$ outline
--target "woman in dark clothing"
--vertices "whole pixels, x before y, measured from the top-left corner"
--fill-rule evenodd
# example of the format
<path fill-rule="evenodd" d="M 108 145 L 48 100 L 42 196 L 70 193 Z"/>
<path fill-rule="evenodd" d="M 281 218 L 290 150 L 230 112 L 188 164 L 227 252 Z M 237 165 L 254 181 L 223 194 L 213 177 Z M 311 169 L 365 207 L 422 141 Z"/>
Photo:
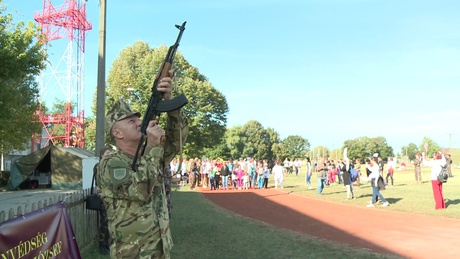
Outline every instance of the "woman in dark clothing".
<path fill-rule="evenodd" d="M 224 161 L 221 169 L 222 183 L 222 189 L 224 190 L 228 190 L 228 181 L 229 175 L 230 173 L 229 168 L 227 164 L 229 162 L 225 161 Z"/>
<path fill-rule="evenodd" d="M 351 197 L 351 199 L 355 199 L 355 197 L 353 189 L 351 180 L 350 173 L 352 166 L 347 156 L 347 148 L 344 149 L 343 159 L 341 165 L 341 170 L 343 173 L 343 183 L 347 190 L 347 196 L 345 200 L 350 200 L 350 195 Z"/>

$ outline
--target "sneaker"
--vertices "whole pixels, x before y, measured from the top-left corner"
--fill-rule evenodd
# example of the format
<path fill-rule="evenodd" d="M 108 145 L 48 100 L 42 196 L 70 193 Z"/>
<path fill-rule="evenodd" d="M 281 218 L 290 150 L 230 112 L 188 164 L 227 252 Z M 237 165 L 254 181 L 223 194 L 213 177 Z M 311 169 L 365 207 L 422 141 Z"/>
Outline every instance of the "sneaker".
<path fill-rule="evenodd" d="M 381 207 L 385 207 L 389 206 L 389 202 L 384 202 L 381 206 Z"/>
<path fill-rule="evenodd" d="M 371 208 L 374 207 L 374 204 L 370 203 L 371 204 L 368 204 L 365 206 Z"/>

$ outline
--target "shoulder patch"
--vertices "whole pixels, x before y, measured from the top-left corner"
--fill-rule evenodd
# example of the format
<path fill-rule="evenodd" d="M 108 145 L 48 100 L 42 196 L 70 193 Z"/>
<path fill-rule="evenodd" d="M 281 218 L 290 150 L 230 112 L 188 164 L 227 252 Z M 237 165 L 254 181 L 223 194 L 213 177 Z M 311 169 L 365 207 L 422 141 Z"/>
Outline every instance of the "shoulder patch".
<path fill-rule="evenodd" d="M 130 175 L 131 173 L 128 163 L 117 157 L 117 158 L 110 159 L 108 162 L 108 167 L 109 171 L 107 175 L 111 178 L 112 185 L 116 187 L 129 182 L 131 179 Z"/>
<path fill-rule="evenodd" d="M 126 177 L 127 173 L 127 169 L 125 168 L 116 168 L 114 169 L 113 170 L 113 177 L 117 180 L 121 180 Z"/>

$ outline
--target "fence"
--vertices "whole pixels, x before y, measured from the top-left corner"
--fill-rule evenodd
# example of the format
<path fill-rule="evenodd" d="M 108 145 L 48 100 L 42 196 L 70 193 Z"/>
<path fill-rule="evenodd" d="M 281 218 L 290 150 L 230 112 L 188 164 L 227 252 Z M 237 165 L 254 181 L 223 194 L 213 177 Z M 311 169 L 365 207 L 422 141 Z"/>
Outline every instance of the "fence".
<path fill-rule="evenodd" d="M 63 201 L 65 202 L 67 210 L 77 241 L 80 251 L 85 249 L 92 244 L 97 236 L 98 231 L 98 213 L 94 210 L 87 210 L 85 205 L 84 198 L 89 195 L 90 189 L 83 190 L 67 194 L 57 195 L 52 198 L 44 199 L 43 201 L 33 202 L 29 204 L 20 205 L 17 210 L 11 209 L 6 213 L 4 210 L 0 211 L 0 223 L 5 221 L 25 214 L 55 203 Z"/>

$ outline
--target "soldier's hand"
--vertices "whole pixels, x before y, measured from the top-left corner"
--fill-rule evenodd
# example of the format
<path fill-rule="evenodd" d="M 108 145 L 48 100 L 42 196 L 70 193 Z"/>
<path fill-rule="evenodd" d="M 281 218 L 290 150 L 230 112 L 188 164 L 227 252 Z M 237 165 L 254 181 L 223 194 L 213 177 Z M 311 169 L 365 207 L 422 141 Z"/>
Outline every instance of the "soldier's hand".
<path fill-rule="evenodd" d="M 147 147 L 153 147 L 163 145 L 165 141 L 165 134 L 162 128 L 158 125 L 158 121 L 154 120 L 150 121 L 148 126 L 146 130 L 147 134 Z"/>
<path fill-rule="evenodd" d="M 171 69 L 169 72 L 169 77 L 164 77 L 160 79 L 158 84 L 157 89 L 158 91 L 163 93 L 163 99 L 166 100 L 170 100 L 172 97 L 172 81 L 173 73 Z"/>

